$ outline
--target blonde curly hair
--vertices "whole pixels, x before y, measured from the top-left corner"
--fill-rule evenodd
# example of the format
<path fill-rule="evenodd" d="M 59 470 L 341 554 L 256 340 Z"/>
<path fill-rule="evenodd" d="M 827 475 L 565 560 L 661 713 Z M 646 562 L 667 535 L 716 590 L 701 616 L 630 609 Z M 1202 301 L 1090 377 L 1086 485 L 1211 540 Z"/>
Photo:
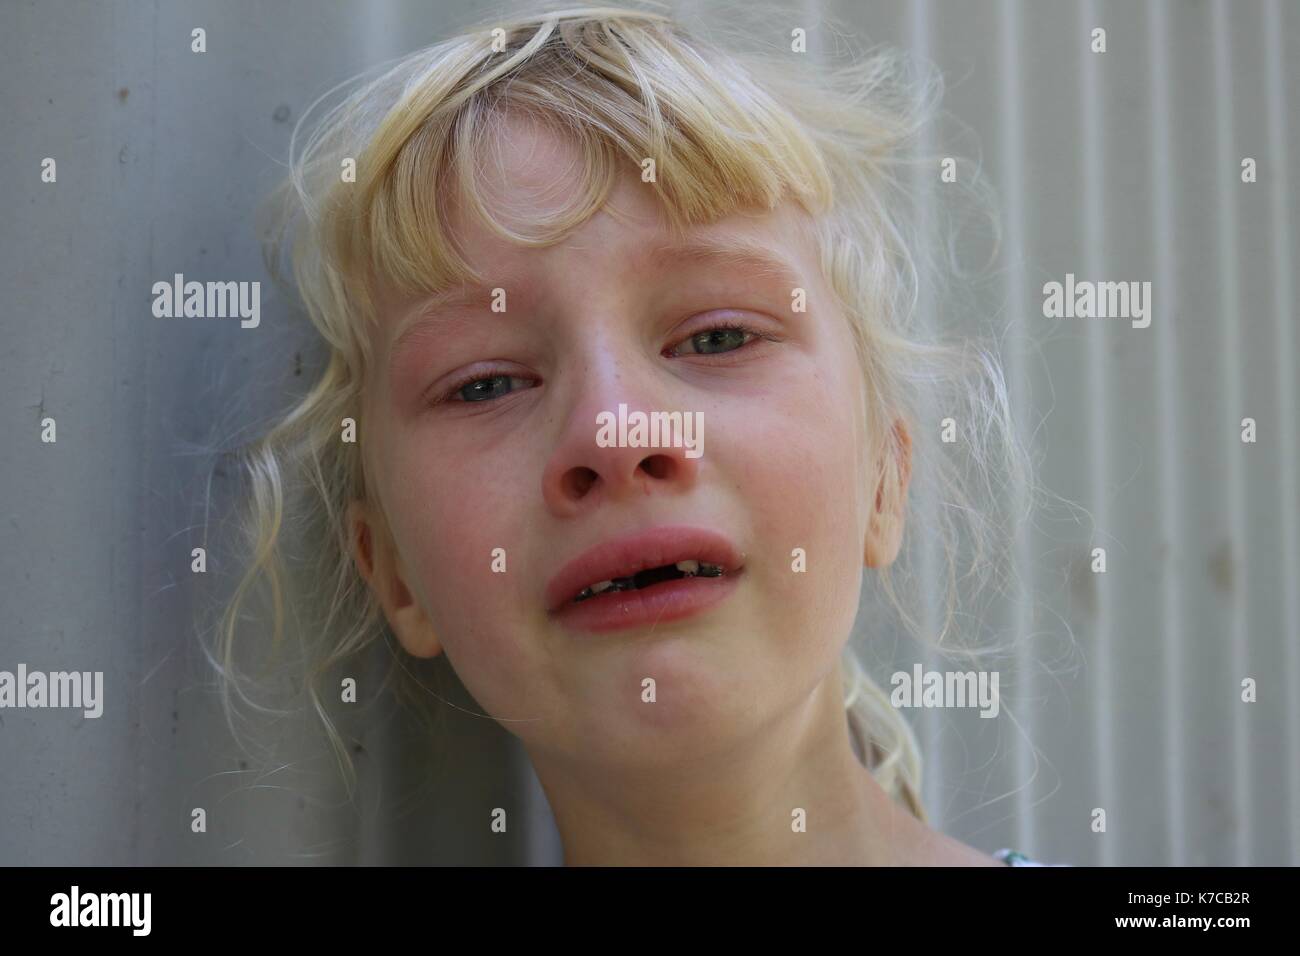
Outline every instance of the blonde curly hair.
<path fill-rule="evenodd" d="M 386 635 L 382 613 L 356 571 L 346 518 L 348 504 L 372 488 L 361 444 L 339 442 L 340 421 L 360 418 L 378 283 L 426 295 L 474 275 L 449 241 L 443 201 L 451 190 L 484 218 L 490 215 L 476 185 L 474 160 L 494 118 L 508 105 L 544 119 L 571 135 L 586 160 L 580 189 L 561 215 L 513 238 L 532 245 L 554 242 L 601 207 L 617 172 L 657 157 L 659 198 L 674 227 L 710 222 L 745 208 L 770 209 L 791 198 L 813 217 L 824 271 L 851 327 L 863 375 L 862 396 L 875 456 L 898 463 L 894 420 L 913 422 L 915 482 L 930 483 L 939 502 L 933 536 L 947 554 L 944 618 L 926 634 L 897 588 L 909 548 L 873 579 L 911 633 L 942 646 L 949 641 L 958 593 L 958 521 L 972 546 L 969 574 L 985 575 L 996 520 L 972 504 L 967 488 L 1025 484 L 1028 466 L 1015 438 L 998 363 L 990 350 L 925 341 L 916 316 L 920 287 L 943 289 L 948 243 L 921 236 L 908 207 L 911 170 L 939 177 L 939 159 L 915 153 L 919 132 L 936 111 L 942 84 L 893 50 L 877 48 L 843 65 L 820 65 L 785 50 L 748 52 L 703 41 L 670 16 L 643 7 L 551 9 L 493 21 L 380 66 L 329 92 L 300 118 L 290 143 L 289 174 L 268 204 L 267 264 L 277 279 L 287 250 L 297 293 L 328 350 L 328 364 L 310 391 L 259 440 L 237 451 L 249 484 L 242 522 L 250 557 L 223 613 L 213 657 L 232 731 L 237 700 L 255 706 L 235 654 L 248 603 L 261 586 L 271 607 L 271 642 L 256 628 L 256 649 L 282 650 L 287 595 L 294 610 L 317 607 L 320 616 L 301 628 L 295 669 L 352 786 L 355 768 L 321 693 L 328 672 Z M 914 731 L 859 661 L 850 641 L 842 660 L 845 707 L 856 751 L 884 790 L 922 820 L 921 761 Z M 941 447 L 919 412 L 921 400 L 933 402 L 955 421 L 963 440 Z M 304 142 L 299 134 L 317 107 L 342 91 L 343 99 L 322 114 Z M 900 496 L 906 479 L 890 466 L 882 493 Z M 292 556 L 290 530 L 301 533 L 306 558 Z M 975 182 L 950 190 L 980 199 Z M 407 667 L 393 669 L 406 684 Z"/>

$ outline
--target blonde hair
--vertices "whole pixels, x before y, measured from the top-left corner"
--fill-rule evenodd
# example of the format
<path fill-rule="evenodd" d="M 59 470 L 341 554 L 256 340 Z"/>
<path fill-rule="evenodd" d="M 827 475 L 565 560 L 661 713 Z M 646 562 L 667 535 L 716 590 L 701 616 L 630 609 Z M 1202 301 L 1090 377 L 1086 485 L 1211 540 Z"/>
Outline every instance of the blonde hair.
<path fill-rule="evenodd" d="M 909 171 L 919 163 L 937 177 L 938 161 L 912 154 L 919 132 L 937 107 L 940 83 L 914 76 L 902 55 L 886 48 L 820 72 L 798 55 L 727 51 L 697 38 L 668 16 L 641 8 L 594 7 L 547 11 L 497 20 L 388 63 L 329 92 L 300 118 L 290 144 L 290 174 L 272 198 L 266 242 L 268 268 L 278 277 L 286 243 L 298 294 L 328 350 L 328 364 L 310 391 L 258 441 L 238 451 L 250 485 L 242 524 L 252 556 L 224 611 L 213 658 L 232 731 L 235 697 L 262 710 L 241 688 L 249 677 L 236 665 L 236 643 L 247 604 L 260 586 L 271 604 L 272 657 L 281 649 L 286 594 L 308 591 L 292 608 L 319 607 L 319 619 L 301 628 L 300 657 L 307 692 L 352 786 L 352 761 L 319 693 L 327 672 L 387 635 L 382 615 L 353 564 L 345 509 L 374 487 L 365 462 L 361 398 L 370 365 L 376 289 L 381 282 L 407 293 L 430 293 L 475 276 L 447 235 L 445 199 L 454 191 L 492 226 L 522 244 L 554 242 L 601 207 L 616 174 L 655 157 L 658 195 L 674 229 L 713 221 L 744 208 L 772 209 L 786 198 L 800 203 L 814 221 L 823 270 L 849 323 L 863 372 L 863 402 L 876 457 L 899 450 L 893 420 L 917 421 L 918 398 L 935 395 L 961 428 L 963 442 L 931 450 L 928 427 L 912 429 L 918 479 L 931 479 L 942 496 L 937 532 L 947 554 L 945 615 L 936 642 L 950 633 L 957 593 L 955 521 L 966 521 L 974 551 L 971 574 L 983 574 L 994 520 L 968 502 L 957 447 L 976 482 L 991 490 L 996 472 L 1017 483 L 1025 477 L 996 360 L 986 350 L 924 342 L 916 326 L 919 284 L 943 278 L 930 253 L 947 245 L 920 238 L 907 208 Z M 475 158 L 505 106 L 554 125 L 574 140 L 585 160 L 581 189 L 560 216 L 513 232 L 494 220 L 476 182 Z M 847 645 L 843 660 L 845 706 L 857 754 L 886 791 L 922 820 L 920 749 L 909 725 Z M 876 582 L 910 631 L 923 630 L 897 593 L 894 569 L 883 568 Z M 321 117 L 304 143 L 298 134 L 313 109 L 347 87 L 355 87 Z M 902 494 L 896 455 L 887 455 L 886 495 Z M 361 444 L 339 441 L 340 422 L 349 416 L 360 423 Z M 308 559 L 292 559 L 285 539 L 292 527 L 303 535 Z M 354 161 L 355 182 L 340 175 Z"/>

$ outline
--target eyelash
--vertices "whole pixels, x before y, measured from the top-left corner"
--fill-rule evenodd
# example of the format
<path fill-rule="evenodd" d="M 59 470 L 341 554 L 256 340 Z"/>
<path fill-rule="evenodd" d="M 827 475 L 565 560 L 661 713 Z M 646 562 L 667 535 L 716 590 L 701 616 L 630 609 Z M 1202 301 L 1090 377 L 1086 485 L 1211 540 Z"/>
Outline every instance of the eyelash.
<path fill-rule="evenodd" d="M 778 336 L 763 332 L 745 323 L 735 320 L 722 320 L 680 340 L 685 343 L 704 335 L 718 331 L 740 331 L 752 337 L 736 348 L 726 352 L 713 354 L 728 355 L 742 351 L 753 344 L 754 339 L 762 339 L 775 342 L 780 340 Z M 499 378 L 512 378 L 516 376 L 504 375 L 498 371 L 490 370 L 486 372 L 477 372 L 467 376 L 447 387 L 442 396 L 433 401 L 430 405 L 455 404 L 480 405 L 489 404 L 498 400 L 490 398 L 479 401 L 467 401 L 454 398 L 464 387 L 477 382 Z"/>

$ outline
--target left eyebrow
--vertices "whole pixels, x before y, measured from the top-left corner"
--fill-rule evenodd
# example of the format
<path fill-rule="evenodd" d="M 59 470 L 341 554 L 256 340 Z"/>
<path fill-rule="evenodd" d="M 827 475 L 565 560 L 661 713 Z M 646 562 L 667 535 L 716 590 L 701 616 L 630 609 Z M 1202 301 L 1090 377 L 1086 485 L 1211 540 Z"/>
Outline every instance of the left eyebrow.
<path fill-rule="evenodd" d="M 788 261 L 761 243 L 740 237 L 692 239 L 681 242 L 671 242 L 651 247 L 646 254 L 647 261 L 653 265 L 665 268 L 691 264 L 702 264 L 736 268 L 767 279 L 778 280 L 792 289 L 802 284 L 795 269 Z"/>

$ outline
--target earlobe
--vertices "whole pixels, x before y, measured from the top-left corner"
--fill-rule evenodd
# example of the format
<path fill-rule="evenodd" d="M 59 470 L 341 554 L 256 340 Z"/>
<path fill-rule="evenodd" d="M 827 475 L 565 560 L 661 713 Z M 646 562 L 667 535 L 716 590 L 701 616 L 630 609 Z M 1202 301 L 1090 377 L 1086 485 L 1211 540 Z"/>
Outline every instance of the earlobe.
<path fill-rule="evenodd" d="M 353 560 L 363 580 L 369 582 L 373 574 L 373 546 L 366 509 L 363 503 L 355 500 L 349 503 L 346 518 L 349 542 L 351 547 Z"/>
<path fill-rule="evenodd" d="M 879 465 L 879 477 L 874 498 L 874 508 L 870 516 L 864 546 L 864 565 L 873 568 L 885 567 L 894 561 L 901 547 L 907 491 L 911 475 L 911 439 L 905 422 L 899 418 L 893 429 L 896 441 L 890 444 Z"/>
<path fill-rule="evenodd" d="M 406 583 L 406 571 L 391 539 L 371 517 L 365 503 L 353 501 L 349 506 L 348 517 L 354 562 L 379 604 L 392 630 L 405 650 L 414 657 L 429 658 L 437 656 L 443 651 L 427 614 Z"/>
<path fill-rule="evenodd" d="M 888 512 L 872 514 L 864 550 L 864 566 L 878 568 L 887 566 L 894 561 L 901 546 L 902 534 L 901 523 L 895 520 L 892 514 Z"/>
<path fill-rule="evenodd" d="M 394 633 L 405 650 L 415 658 L 430 658 L 438 656 L 443 650 L 427 615 L 418 602 L 413 600 L 387 613 L 387 617 Z"/>

